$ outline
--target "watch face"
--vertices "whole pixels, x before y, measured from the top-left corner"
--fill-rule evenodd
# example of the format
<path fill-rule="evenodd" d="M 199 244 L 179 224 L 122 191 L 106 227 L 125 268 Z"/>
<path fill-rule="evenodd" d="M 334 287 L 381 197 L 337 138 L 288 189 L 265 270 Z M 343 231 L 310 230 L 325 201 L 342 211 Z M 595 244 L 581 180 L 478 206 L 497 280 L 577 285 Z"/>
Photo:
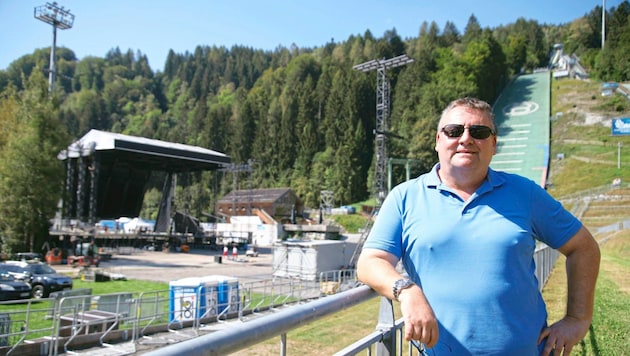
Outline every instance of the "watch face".
<path fill-rule="evenodd" d="M 403 289 L 408 286 L 412 284 L 412 283 L 410 280 L 406 279 L 403 279 L 396 281 L 396 286 L 398 290 Z"/>
<path fill-rule="evenodd" d="M 395 299 L 399 299 L 398 298 L 400 291 L 414 284 L 411 280 L 407 279 L 399 279 L 401 280 L 397 280 L 394 284 L 393 290 L 393 294 Z"/>

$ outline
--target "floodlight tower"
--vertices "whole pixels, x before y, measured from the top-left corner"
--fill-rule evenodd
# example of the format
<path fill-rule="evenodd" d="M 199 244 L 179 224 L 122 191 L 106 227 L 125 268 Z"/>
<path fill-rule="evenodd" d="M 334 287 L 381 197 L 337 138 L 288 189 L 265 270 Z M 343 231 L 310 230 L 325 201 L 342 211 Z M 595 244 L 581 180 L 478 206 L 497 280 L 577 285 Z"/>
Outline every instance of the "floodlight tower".
<path fill-rule="evenodd" d="M 53 41 L 51 49 L 49 71 L 49 93 L 53 92 L 56 75 L 56 34 L 57 28 L 64 30 L 73 27 L 74 15 L 70 13 L 69 9 L 67 10 L 62 7 L 58 7 L 56 2 L 52 3 L 46 3 L 46 5 L 40 6 L 34 8 L 34 17 L 37 19 L 49 24 L 53 26 Z"/>
<path fill-rule="evenodd" d="M 605 29 L 606 9 L 606 1 L 604 0 L 602 0 L 602 19 L 601 38 L 601 45 L 602 49 L 604 49 L 605 43 Z"/>
<path fill-rule="evenodd" d="M 388 153 L 387 149 L 390 96 L 390 83 L 386 75 L 386 70 L 408 64 L 414 61 L 413 59 L 404 54 L 399 56 L 388 59 L 372 60 L 353 66 L 353 69 L 365 72 L 373 70 L 377 70 L 376 104 L 375 150 L 376 158 L 374 184 L 376 202 L 379 206 L 387 194 L 386 179 L 387 175 Z"/>

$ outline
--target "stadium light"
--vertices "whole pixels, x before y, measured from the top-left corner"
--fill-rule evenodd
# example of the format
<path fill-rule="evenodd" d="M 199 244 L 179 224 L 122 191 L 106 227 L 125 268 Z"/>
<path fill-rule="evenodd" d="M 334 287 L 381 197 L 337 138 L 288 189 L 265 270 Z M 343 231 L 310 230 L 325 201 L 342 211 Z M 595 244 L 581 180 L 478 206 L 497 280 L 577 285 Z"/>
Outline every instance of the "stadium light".
<path fill-rule="evenodd" d="M 56 32 L 57 28 L 64 30 L 69 29 L 73 26 L 74 16 L 70 11 L 58 6 L 56 2 L 51 3 L 46 3 L 46 5 L 39 6 L 34 8 L 34 17 L 37 19 L 49 24 L 53 26 L 53 40 L 50 57 L 49 82 L 49 93 L 52 93 L 54 89 L 54 84 L 56 76 Z"/>
<path fill-rule="evenodd" d="M 377 72 L 377 82 L 376 111 L 375 142 L 375 149 L 376 161 L 374 177 L 374 192 L 376 201 L 379 207 L 387 194 L 386 180 L 388 159 L 387 144 L 387 138 L 391 135 L 388 131 L 389 108 L 390 96 L 390 84 L 385 72 L 389 69 L 405 65 L 414 61 L 413 59 L 404 54 L 388 59 L 376 59 L 355 65 L 351 68 L 363 72 L 368 72 L 374 70 Z"/>
<path fill-rule="evenodd" d="M 602 0 L 602 19 L 601 38 L 601 47 L 603 51 L 605 44 L 605 30 L 606 10 L 606 1 L 604 0 Z"/>

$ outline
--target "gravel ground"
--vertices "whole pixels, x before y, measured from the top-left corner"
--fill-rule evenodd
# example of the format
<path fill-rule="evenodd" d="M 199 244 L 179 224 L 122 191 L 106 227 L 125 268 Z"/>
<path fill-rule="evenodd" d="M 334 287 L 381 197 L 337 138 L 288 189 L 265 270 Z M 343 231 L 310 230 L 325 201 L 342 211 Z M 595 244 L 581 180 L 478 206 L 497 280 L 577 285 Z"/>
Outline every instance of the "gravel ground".
<path fill-rule="evenodd" d="M 222 256 L 220 262 L 216 261 L 217 256 L 221 256 L 221 251 L 197 249 L 191 249 L 189 253 L 177 252 L 150 251 L 138 249 L 123 251 L 123 254 L 114 253 L 109 261 L 102 261 L 98 268 L 104 272 L 121 275 L 128 279 L 134 279 L 167 282 L 187 277 L 198 277 L 210 275 L 220 275 L 238 277 L 242 281 L 264 278 L 270 278 L 272 273 L 272 252 L 270 248 L 259 248 L 259 255 L 255 257 L 245 257 L 244 252 L 240 250 L 235 260 L 230 254 L 227 259 Z M 53 265 L 54 269 L 61 273 L 79 273 L 80 268 L 65 265 Z"/>

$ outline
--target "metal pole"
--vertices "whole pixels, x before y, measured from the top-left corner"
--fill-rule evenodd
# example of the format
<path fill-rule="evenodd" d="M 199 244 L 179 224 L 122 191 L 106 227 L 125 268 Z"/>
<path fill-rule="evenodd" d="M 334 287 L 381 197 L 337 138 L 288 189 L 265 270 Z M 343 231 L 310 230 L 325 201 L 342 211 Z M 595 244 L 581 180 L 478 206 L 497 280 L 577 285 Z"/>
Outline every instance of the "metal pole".
<path fill-rule="evenodd" d="M 280 354 L 281 356 L 285 356 L 287 355 L 286 350 L 287 352 L 287 335 L 286 333 L 282 333 L 281 335 Z"/>
<path fill-rule="evenodd" d="M 605 28 L 606 2 L 607 1 L 603 0 L 602 11 L 602 27 L 601 31 L 602 31 L 601 37 L 602 35 L 601 41 L 601 45 L 602 49 L 604 49 L 605 43 Z"/>
<path fill-rule="evenodd" d="M 393 329 L 395 322 L 393 304 L 391 300 L 382 296 L 379 311 L 379 315 L 377 327 L 377 330 L 386 330 Z M 392 332 L 379 343 L 376 346 L 376 356 L 385 356 L 396 355 L 396 333 Z"/>
<path fill-rule="evenodd" d="M 49 71 L 49 93 L 52 93 L 56 76 L 56 34 L 57 28 L 64 29 L 70 29 L 73 25 L 74 19 L 74 15 L 68 10 L 58 6 L 56 2 L 51 3 L 46 3 L 46 5 L 35 7 L 34 12 L 34 17 L 46 23 L 50 24 L 53 28 L 53 43 L 51 49 Z"/>
<path fill-rule="evenodd" d="M 49 93 L 52 93 L 54 89 L 54 85 L 56 77 L 56 46 L 57 28 L 56 26 L 52 26 L 53 30 L 53 37 L 51 50 L 50 55 L 50 59 L 49 82 Z"/>

